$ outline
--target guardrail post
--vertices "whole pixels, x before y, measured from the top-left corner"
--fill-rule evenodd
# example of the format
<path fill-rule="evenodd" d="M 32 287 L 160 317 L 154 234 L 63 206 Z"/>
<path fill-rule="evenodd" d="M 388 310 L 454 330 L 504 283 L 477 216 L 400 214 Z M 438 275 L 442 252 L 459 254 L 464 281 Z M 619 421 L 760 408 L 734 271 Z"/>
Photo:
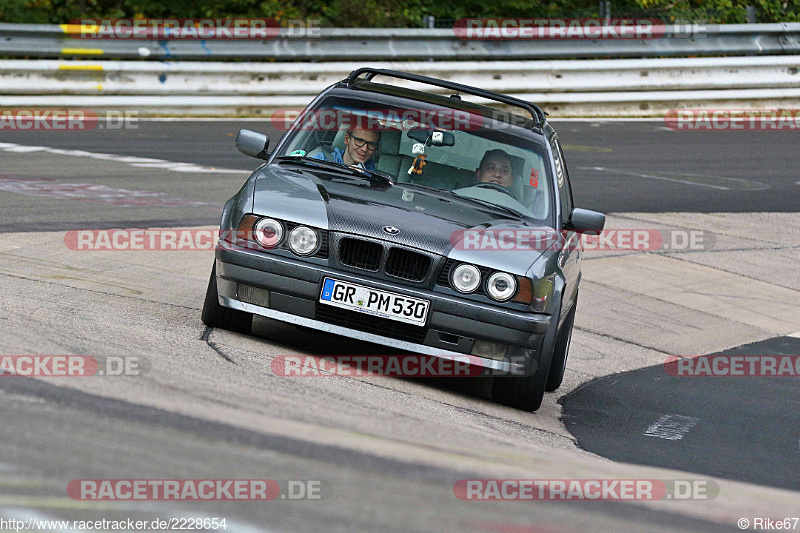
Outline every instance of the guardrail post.
<path fill-rule="evenodd" d="M 755 5 L 747 5 L 746 8 L 746 17 L 747 23 L 751 24 L 755 24 L 756 22 L 756 9 Z"/>
<path fill-rule="evenodd" d="M 605 20 L 606 24 L 610 23 L 611 15 L 611 0 L 600 0 L 600 18 Z"/>

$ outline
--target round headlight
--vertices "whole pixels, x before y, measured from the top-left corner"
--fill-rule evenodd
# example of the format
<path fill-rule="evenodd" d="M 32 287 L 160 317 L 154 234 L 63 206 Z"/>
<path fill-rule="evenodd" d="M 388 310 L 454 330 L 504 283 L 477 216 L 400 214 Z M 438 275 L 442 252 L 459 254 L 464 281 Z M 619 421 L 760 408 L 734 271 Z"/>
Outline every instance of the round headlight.
<path fill-rule="evenodd" d="M 256 241 L 262 246 L 266 248 L 273 248 L 280 244 L 283 238 L 284 232 L 282 224 L 277 220 L 269 218 L 262 218 L 256 222 L 253 228 L 253 235 Z"/>
<path fill-rule="evenodd" d="M 490 276 L 487 282 L 487 291 L 490 297 L 498 301 L 505 301 L 511 299 L 515 294 L 517 287 L 516 279 L 510 274 L 502 272 L 496 272 Z"/>
<path fill-rule="evenodd" d="M 304 256 L 312 254 L 317 248 L 319 240 L 317 232 L 310 228 L 303 226 L 298 226 L 291 231 L 288 240 L 290 249 L 297 255 Z"/>
<path fill-rule="evenodd" d="M 479 269 L 472 265 L 466 264 L 462 264 L 453 269 L 451 277 L 451 281 L 454 288 L 458 291 L 464 293 L 470 293 L 475 291 L 480 286 L 481 276 Z"/>

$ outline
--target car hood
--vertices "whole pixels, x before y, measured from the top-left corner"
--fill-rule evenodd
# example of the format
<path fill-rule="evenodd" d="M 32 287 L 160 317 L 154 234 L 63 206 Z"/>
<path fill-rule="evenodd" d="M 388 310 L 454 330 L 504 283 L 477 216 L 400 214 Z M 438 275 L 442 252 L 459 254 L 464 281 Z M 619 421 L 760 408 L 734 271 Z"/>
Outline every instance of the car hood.
<path fill-rule="evenodd" d="M 434 193 L 405 186 L 401 183 L 388 184 L 303 168 L 273 165 L 264 168 L 258 177 L 254 189 L 253 212 L 334 231 L 369 237 L 405 245 L 451 258 L 524 275 L 528 268 L 556 239 L 553 230 L 532 225 L 493 210 Z M 535 249 L 491 246 L 492 237 L 502 230 L 517 232 L 539 231 L 549 236 L 538 242 Z M 489 247 L 485 238 L 476 241 L 474 232 L 489 230 Z M 390 234 L 384 229 L 397 228 L 397 234 Z"/>

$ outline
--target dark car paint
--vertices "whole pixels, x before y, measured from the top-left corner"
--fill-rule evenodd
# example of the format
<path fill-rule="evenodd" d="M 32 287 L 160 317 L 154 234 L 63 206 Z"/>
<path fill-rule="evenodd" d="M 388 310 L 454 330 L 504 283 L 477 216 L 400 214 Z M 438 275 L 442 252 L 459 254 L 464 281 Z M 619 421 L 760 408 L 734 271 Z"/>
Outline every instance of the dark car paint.
<path fill-rule="evenodd" d="M 524 276 L 531 265 L 556 238 L 552 231 L 548 233 L 549 242 L 535 250 L 473 250 L 453 249 L 459 243 L 465 229 L 515 229 L 546 230 L 522 220 L 511 218 L 499 211 L 398 183 L 385 188 L 374 188 L 364 185 L 364 181 L 329 174 L 323 171 L 314 171 L 300 167 L 289 170 L 282 166 L 268 165 L 257 172 L 254 190 L 253 213 L 307 224 L 321 229 L 370 237 L 376 239 L 387 240 L 447 257 L 470 262 Z M 399 233 L 390 237 L 382 229 L 386 224 L 399 228 Z"/>
<path fill-rule="evenodd" d="M 464 261 L 539 279 L 548 274 L 555 274 L 554 292 L 542 314 L 556 315 L 557 319 L 550 322 L 543 347 L 536 345 L 535 350 L 547 351 L 555 340 L 556 332 L 572 307 L 580 279 L 579 252 L 554 239 L 552 245 L 535 251 L 495 251 L 474 254 L 455 248 L 449 237 L 455 230 L 473 227 L 514 228 L 533 227 L 528 223 L 485 209 L 448 206 L 435 196 L 413 191 L 424 209 L 418 209 L 398 203 L 397 194 L 406 188 L 397 184 L 390 187 L 388 192 L 374 189 L 346 178 L 333 179 L 322 177 L 325 172 L 294 168 L 275 164 L 275 154 L 280 154 L 291 136 L 291 130 L 280 139 L 269 163 L 258 168 L 234 197 L 226 204 L 221 225 L 222 229 L 235 229 L 242 214 L 253 212 L 340 232 L 352 231 L 389 240 L 387 236 L 378 234 L 383 225 L 408 226 L 402 236 L 392 237 L 392 241 L 419 246 L 423 241 L 427 251 Z M 557 186 L 553 158 L 557 150 L 555 131 L 547 124 L 529 129 L 513 127 L 514 135 L 546 147 L 553 185 L 551 195 L 552 229 L 561 231 L 570 213 L 562 213 L 560 194 L 570 194 L 568 176 L 566 189 L 560 191 Z M 414 105 L 419 108 L 439 109 L 441 104 L 434 101 L 426 102 L 404 98 L 399 91 L 369 92 L 368 97 L 378 105 Z M 330 87 L 318 95 L 309 106 L 310 109 L 330 94 L 341 94 L 352 98 L 359 87 L 343 88 L 341 83 Z M 531 373 L 538 366 L 535 360 L 526 365 Z M 485 300 L 499 309 L 504 305 L 487 299 Z M 473 109 L 480 106 L 465 103 L 464 108 Z M 456 107 L 458 102 L 448 101 L 449 106 Z M 376 280 L 376 286 L 386 282 Z M 449 289 L 453 296 L 461 296 Z"/>

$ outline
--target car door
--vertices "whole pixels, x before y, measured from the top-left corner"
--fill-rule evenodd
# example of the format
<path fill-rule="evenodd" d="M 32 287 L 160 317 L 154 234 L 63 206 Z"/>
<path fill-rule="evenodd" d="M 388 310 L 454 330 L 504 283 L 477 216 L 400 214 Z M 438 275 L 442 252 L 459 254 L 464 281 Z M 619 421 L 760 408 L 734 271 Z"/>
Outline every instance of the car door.
<path fill-rule="evenodd" d="M 567 166 L 557 135 L 553 135 L 550 140 L 554 161 L 559 204 L 559 217 L 558 224 L 563 236 L 562 245 L 558 259 L 559 264 L 566 278 L 566 283 L 562 308 L 562 317 L 570 310 L 576 296 L 580 272 L 580 234 L 566 229 L 568 220 L 573 207 L 573 199 Z"/>

